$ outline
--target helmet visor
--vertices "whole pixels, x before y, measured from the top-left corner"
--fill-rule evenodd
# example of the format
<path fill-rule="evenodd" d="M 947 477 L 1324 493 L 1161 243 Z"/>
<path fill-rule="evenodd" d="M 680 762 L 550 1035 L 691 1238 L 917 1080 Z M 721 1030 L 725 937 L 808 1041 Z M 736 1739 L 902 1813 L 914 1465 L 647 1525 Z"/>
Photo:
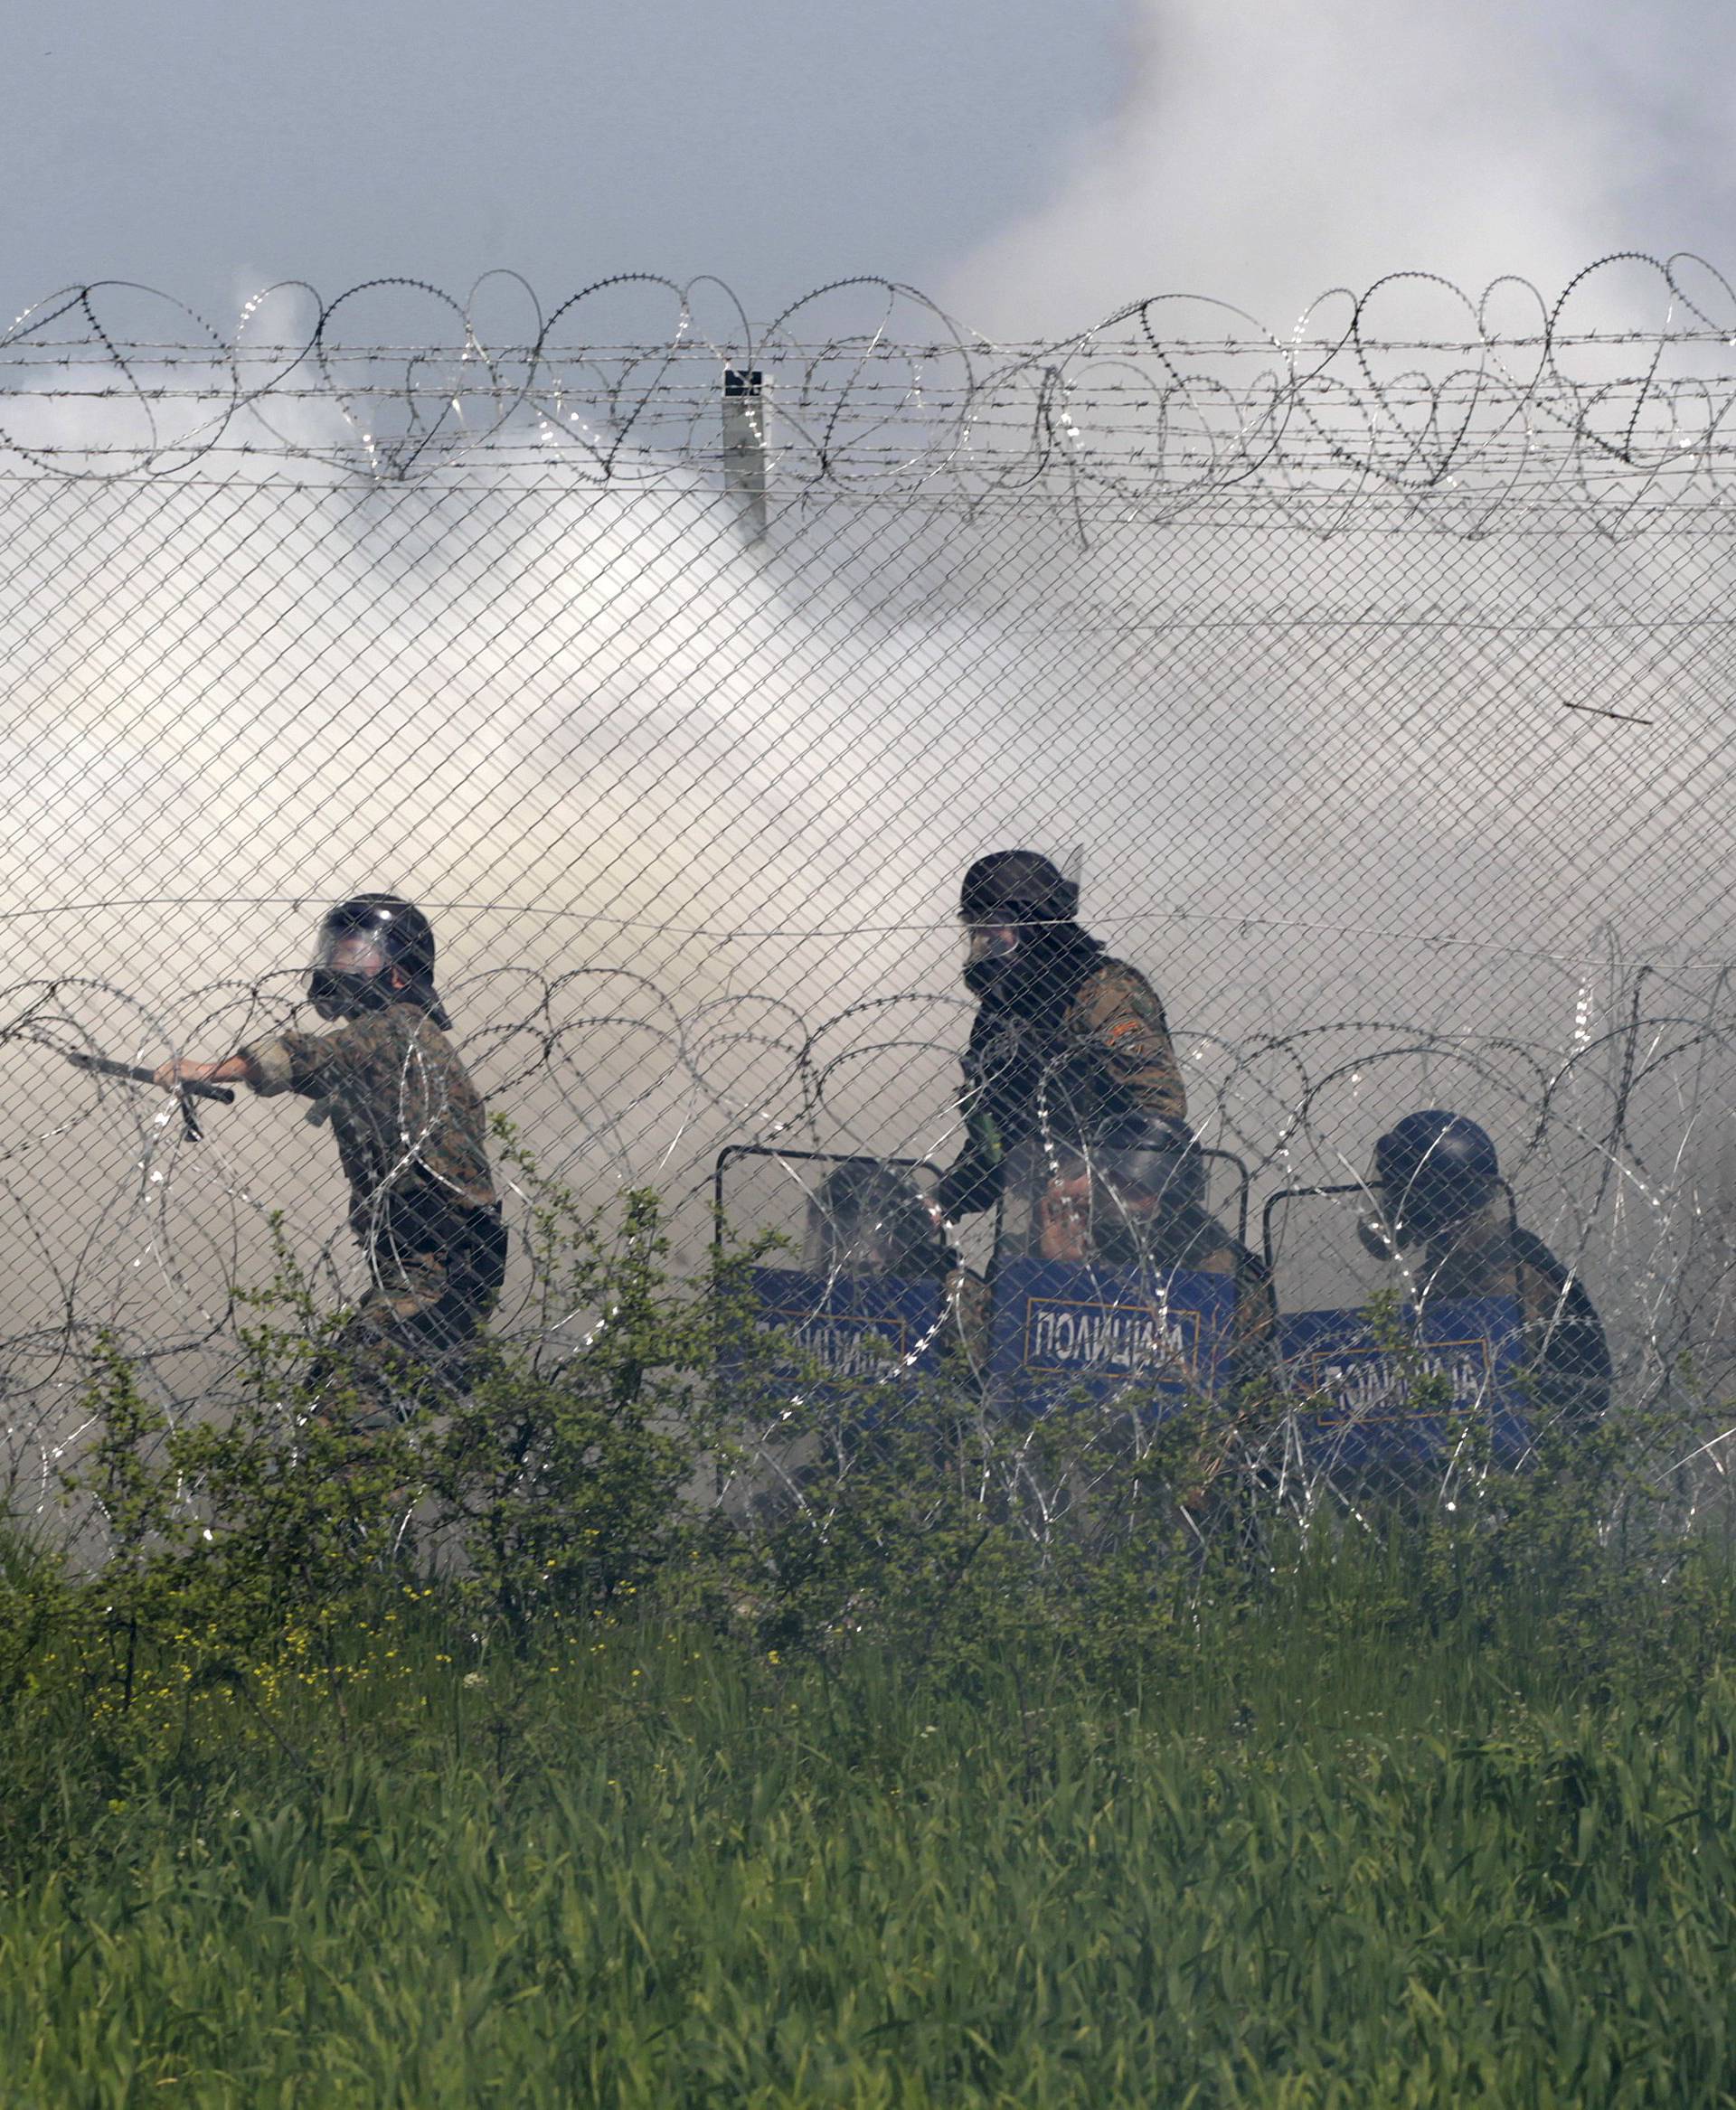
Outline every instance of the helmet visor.
<path fill-rule="evenodd" d="M 803 1266 L 809 1272 L 830 1274 L 921 1277 L 945 1271 L 949 1258 L 933 1203 L 911 1180 L 889 1173 L 865 1182 L 829 1180 L 808 1201 Z"/>
<path fill-rule="evenodd" d="M 384 971 L 390 963 L 385 943 L 380 934 L 365 930 L 324 929 L 321 933 L 312 966 L 316 972 L 323 971 L 343 975 L 375 975 Z"/>
<path fill-rule="evenodd" d="M 1013 927 L 985 924 L 966 924 L 962 928 L 967 969 L 986 962 L 1010 958 L 1019 947 L 1016 931 Z"/>
<path fill-rule="evenodd" d="M 308 995 L 317 1014 L 327 1021 L 354 1016 L 366 1009 L 377 1007 L 385 998 L 385 974 L 392 961 L 382 935 L 374 931 L 328 928 L 322 929 L 309 978 Z"/>
<path fill-rule="evenodd" d="M 1069 1266 L 1175 1266 L 1187 1264 L 1200 1240 L 1205 1222 L 1204 1164 L 1196 1151 L 1146 1146 L 1045 1150 L 1040 1144 L 1018 1145 L 1011 1159 L 1002 1226 L 1008 1250 Z"/>
<path fill-rule="evenodd" d="M 1381 1180 L 1378 1166 L 1369 1186 L 1385 1229 L 1399 1246 L 1426 1240 L 1475 1213 L 1487 1198 L 1483 1183 L 1448 1164 L 1435 1164 L 1426 1161 L 1402 1180 Z"/>

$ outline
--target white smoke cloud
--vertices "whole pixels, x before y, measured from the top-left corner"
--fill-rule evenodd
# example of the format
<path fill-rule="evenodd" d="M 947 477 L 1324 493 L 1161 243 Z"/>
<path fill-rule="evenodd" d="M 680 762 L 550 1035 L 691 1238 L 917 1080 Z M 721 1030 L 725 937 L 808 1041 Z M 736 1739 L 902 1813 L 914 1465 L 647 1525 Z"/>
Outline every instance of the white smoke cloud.
<path fill-rule="evenodd" d="M 1439 273 L 1477 292 L 1499 274 L 1518 272 L 1553 292 L 1587 262 L 1613 250 L 1691 244 L 1709 224 L 1695 198 L 1722 166 L 1722 127 L 1702 122 L 1722 73 L 1693 59 L 1728 31 L 1677 0 L 1600 27 L 1576 10 L 1514 7 L 1497 0 L 1335 0 L 1306 8 L 1278 0 L 1137 0 L 1129 30 L 1131 84 L 1114 120 L 1080 145 L 1070 176 L 1038 212 L 1004 231 L 959 268 L 943 291 L 956 312 L 992 335 L 1064 335 L 1142 295 L 1182 291 L 1229 300 L 1282 334 L 1318 294 L 1408 269 Z"/>
<path fill-rule="evenodd" d="M 1659 658 L 1600 643 L 1672 603 L 1672 579 L 1714 580 L 1723 563 L 1693 540 L 1606 542 L 1543 520 L 1485 547 L 1359 533 L 1378 516 L 1365 484 L 1335 523 L 1319 503 L 1302 534 L 1277 509 L 1238 538 L 1181 523 L 1162 544 L 1177 616 L 1222 623 L 1218 640 L 1179 645 L 1155 622 L 1137 643 L 1150 710 L 1186 729 L 1178 767 L 1148 768 L 1149 792 L 1191 847 L 1178 897 L 1207 912 L 1199 937 L 1155 925 L 1146 941 L 1180 1018 L 1250 1031 L 1263 983 L 1277 1033 L 1348 1016 L 1410 1018 L 1531 1047 L 1546 1069 L 1563 1059 L 1574 1005 L 1604 1018 L 1609 994 L 1585 969 L 1601 913 L 1611 946 L 1646 958 L 1729 945 L 1729 915 L 1699 827 L 1650 834 L 1653 816 L 1690 799 L 1710 826 L 1725 796 L 1722 645 L 1684 631 Z M 1429 273 L 1478 295 L 1505 273 L 1533 280 L 1549 305 L 1587 265 L 1615 251 L 1726 250 L 1728 89 L 1736 23 L 1689 0 L 1643 7 L 1504 6 L 1495 0 L 1335 0 L 1307 9 L 1271 1 L 1136 0 L 1129 9 L 1130 82 L 1115 118 L 1083 141 L 1054 195 L 966 260 L 939 291 L 954 314 L 994 337 L 1063 341 L 1146 297 L 1202 296 L 1152 313 L 1158 334 L 1212 342 L 1244 331 L 1211 301 L 1229 303 L 1281 338 L 1331 288 L 1358 294 L 1393 272 Z M 1354 1036 L 1314 1142 L 1351 1168 L 1382 1121 L 1427 1098 L 1472 1106 L 1515 1155 L 1528 1122 L 1493 1072 L 1367 1062 Z M 1678 1180 L 1687 1197 L 1730 1126 L 1665 1067 L 1647 1079 L 1655 1150 L 1674 1166 L 1656 1190 L 1597 1182 L 1598 1234 L 1619 1239 Z M 1384 292 L 1373 334 L 1452 342 L 1475 334 L 1472 307 L 1420 281 Z M 1600 273 L 1569 327 L 1656 328 L 1669 309 L 1655 278 Z M 1294 925 L 1293 947 L 1242 956 L 1235 906 Z M 1527 1203 L 1576 1250 L 1586 1226 L 1547 1177 Z M 1423 429 L 1428 386 L 1372 405 L 1371 429 Z M 1595 701 L 1655 720 L 1643 734 L 1571 720 L 1569 707 Z M 1374 365 L 1442 375 L 1454 355 L 1396 352 Z M 1534 337 L 1540 309 L 1509 289 L 1495 314 Z M 1644 368 L 1645 348 L 1612 346 L 1600 361 L 1607 380 Z M 1598 1262 L 1589 1263 L 1606 1296 L 1646 1264 Z M 1687 1026 L 1646 1043 L 1674 1049 L 1703 1046 Z M 1317 462 L 1297 480 L 1321 498 L 1333 481 Z M 1109 551 L 1080 570 L 1108 582 Z M 1114 692 L 1096 663 L 1093 702 Z"/>

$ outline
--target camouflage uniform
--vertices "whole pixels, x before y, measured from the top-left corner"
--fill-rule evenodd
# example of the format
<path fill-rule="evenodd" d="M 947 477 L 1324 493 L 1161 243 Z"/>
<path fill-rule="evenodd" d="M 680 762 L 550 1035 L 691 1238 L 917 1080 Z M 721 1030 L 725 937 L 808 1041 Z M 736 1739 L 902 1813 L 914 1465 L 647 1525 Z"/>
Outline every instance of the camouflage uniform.
<path fill-rule="evenodd" d="M 1419 1303 L 1479 1297 L 1516 1298 L 1521 1311 L 1528 1397 L 1542 1418 L 1584 1422 L 1599 1417 L 1609 1405 L 1613 1369 L 1602 1323 L 1581 1281 L 1534 1234 L 1514 1227 L 1505 1200 L 1497 1200 L 1468 1220 L 1431 1239 L 1412 1266 Z"/>
<path fill-rule="evenodd" d="M 1043 1000 L 1016 1007 L 985 1003 L 977 1011 L 964 1063 L 965 1148 L 939 1183 L 939 1197 L 948 1219 L 992 1207 L 1003 1192 L 1008 1155 L 1046 1124 L 1073 1139 L 1080 1131 L 1130 1126 L 1149 1118 L 1186 1119 L 1185 1093 L 1161 1002 L 1146 979 L 1130 965 L 1105 956 L 1087 939 L 1072 955 L 1078 974 L 1068 974 L 1064 956 Z"/>
<path fill-rule="evenodd" d="M 243 1048 L 254 1090 L 268 1096 L 290 1090 L 316 1102 L 315 1113 L 329 1116 L 351 1193 L 350 1225 L 368 1258 L 373 1284 L 342 1330 L 321 1375 L 339 1371 L 386 1418 L 408 1365 L 454 1380 L 465 1349 L 495 1305 L 505 1269 L 505 1233 L 486 1153 L 485 1107 L 448 1039 L 419 1005 L 399 1002 L 351 1019 L 328 1034 L 286 1033 Z"/>

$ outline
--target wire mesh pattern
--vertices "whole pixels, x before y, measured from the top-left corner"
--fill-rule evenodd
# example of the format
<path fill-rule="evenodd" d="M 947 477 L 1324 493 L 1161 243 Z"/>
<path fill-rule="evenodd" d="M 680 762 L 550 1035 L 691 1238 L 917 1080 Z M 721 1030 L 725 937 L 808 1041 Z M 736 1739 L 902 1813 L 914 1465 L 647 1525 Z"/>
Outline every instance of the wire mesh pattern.
<path fill-rule="evenodd" d="M 720 1151 L 770 1147 L 748 1219 L 809 1235 L 819 1158 L 949 1163 L 959 1151 L 958 1060 L 969 1029 L 957 888 L 975 856 L 1019 844 L 1079 871 L 1083 924 L 1162 994 L 1199 1144 L 1239 1168 L 1211 1205 L 1269 1249 L 1279 1314 L 1354 1309 L 1392 1278 L 1354 1240 L 1374 1139 L 1416 1107 L 1450 1107 L 1488 1129 L 1518 1214 L 1599 1307 L 1622 1402 L 1658 1408 L 1689 1503 L 1722 1477 L 1736 1198 L 1731 1125 L 1731 524 L 1736 297 L 1704 264 L 1608 259 L 1552 300 L 1505 281 L 1477 301 L 1421 278 L 1326 299 L 1282 340 L 1216 302 L 1154 299 L 1059 345 L 991 345 L 906 288 L 861 281 L 823 290 L 756 334 L 716 286 L 616 279 L 549 309 L 502 275 L 461 302 L 410 282 L 261 295 L 228 339 L 139 288 L 80 287 L 31 311 L 0 341 L 0 558 L 9 805 L 0 1033 L 8 1252 L 0 1349 L 14 1499 L 44 1505 L 79 1440 L 82 1356 L 106 1329 L 192 1409 L 232 1355 L 236 1290 L 270 1272 L 272 1211 L 338 1304 L 365 1282 L 329 1136 L 279 1101 L 201 1107 L 65 1061 L 75 1051 L 151 1069 L 175 1053 L 215 1056 L 298 1023 L 314 927 L 330 901 L 384 889 L 429 911 L 463 1060 L 542 1165 L 599 1203 L 637 1183 L 670 1198 L 684 1265 L 702 1261 Z M 1247 1439 L 1266 1483 L 1305 1505 L 1348 1491 L 1345 1454 L 1272 1423 Z M 958 1268 L 994 1274 L 993 1225 L 974 1219 L 950 1236 Z M 513 1271 L 494 1328 L 511 1337 L 537 1308 Z"/>

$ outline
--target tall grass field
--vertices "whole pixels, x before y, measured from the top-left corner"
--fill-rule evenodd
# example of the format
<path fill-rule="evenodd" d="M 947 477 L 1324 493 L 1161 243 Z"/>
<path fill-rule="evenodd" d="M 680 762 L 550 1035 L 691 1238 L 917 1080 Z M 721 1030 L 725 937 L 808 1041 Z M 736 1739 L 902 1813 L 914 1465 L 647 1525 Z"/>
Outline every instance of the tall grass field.
<path fill-rule="evenodd" d="M 489 1352 L 461 1398 L 361 1436 L 313 1389 L 325 1322 L 297 1276 L 251 1300 L 243 1386 L 222 1417 L 178 1418 L 111 1342 L 94 1343 L 68 1497 L 103 1539 L 75 1568 L 65 1534 L 0 1535 L 0 2110 L 1387 2110 L 1736 2105 L 1736 1607 L 1730 1520 L 1675 1503 L 1637 1415 L 1546 1436 L 1524 1468 L 1506 1471 L 1463 1428 L 1448 1487 L 1380 1483 L 1327 1510 L 1288 1507 L 1261 1464 L 1288 1403 L 1242 1387 L 1234 1416 L 1055 1402 L 1038 1418 L 987 1412 L 967 1371 L 886 1390 L 793 1388 L 730 1272 L 694 1286 L 666 1272 L 655 1197 L 631 1197 L 620 1224 L 578 1217 L 558 1192 L 535 1220 L 552 1310 L 609 1315 L 579 1353 Z M 742 1446 L 745 1413 L 773 1410 L 779 1452 Z"/>
<path fill-rule="evenodd" d="M 819 1648 L 769 1647 L 754 1623 L 613 1606 L 545 1623 L 509 1649 L 432 1585 L 375 1578 L 336 1627 L 286 1626 L 245 1668 L 186 1629 L 132 1647 L 128 1691 L 102 1606 L 15 1558 L 8 1584 L 0 1947 L 0 2101 L 16 2110 L 151 2106 L 810 2105 L 1685 2105 L 1736 2103 L 1736 1699 L 1728 1573 L 1710 1556 L 1648 1578 L 1614 1565 L 1570 1601 L 1528 1577 L 1458 1590 L 1392 1541 L 1378 1551 L 1332 1550 L 1151 1625 L 1152 1648 L 1106 1659 L 1033 1625 L 981 1653 L 858 1635 Z"/>

